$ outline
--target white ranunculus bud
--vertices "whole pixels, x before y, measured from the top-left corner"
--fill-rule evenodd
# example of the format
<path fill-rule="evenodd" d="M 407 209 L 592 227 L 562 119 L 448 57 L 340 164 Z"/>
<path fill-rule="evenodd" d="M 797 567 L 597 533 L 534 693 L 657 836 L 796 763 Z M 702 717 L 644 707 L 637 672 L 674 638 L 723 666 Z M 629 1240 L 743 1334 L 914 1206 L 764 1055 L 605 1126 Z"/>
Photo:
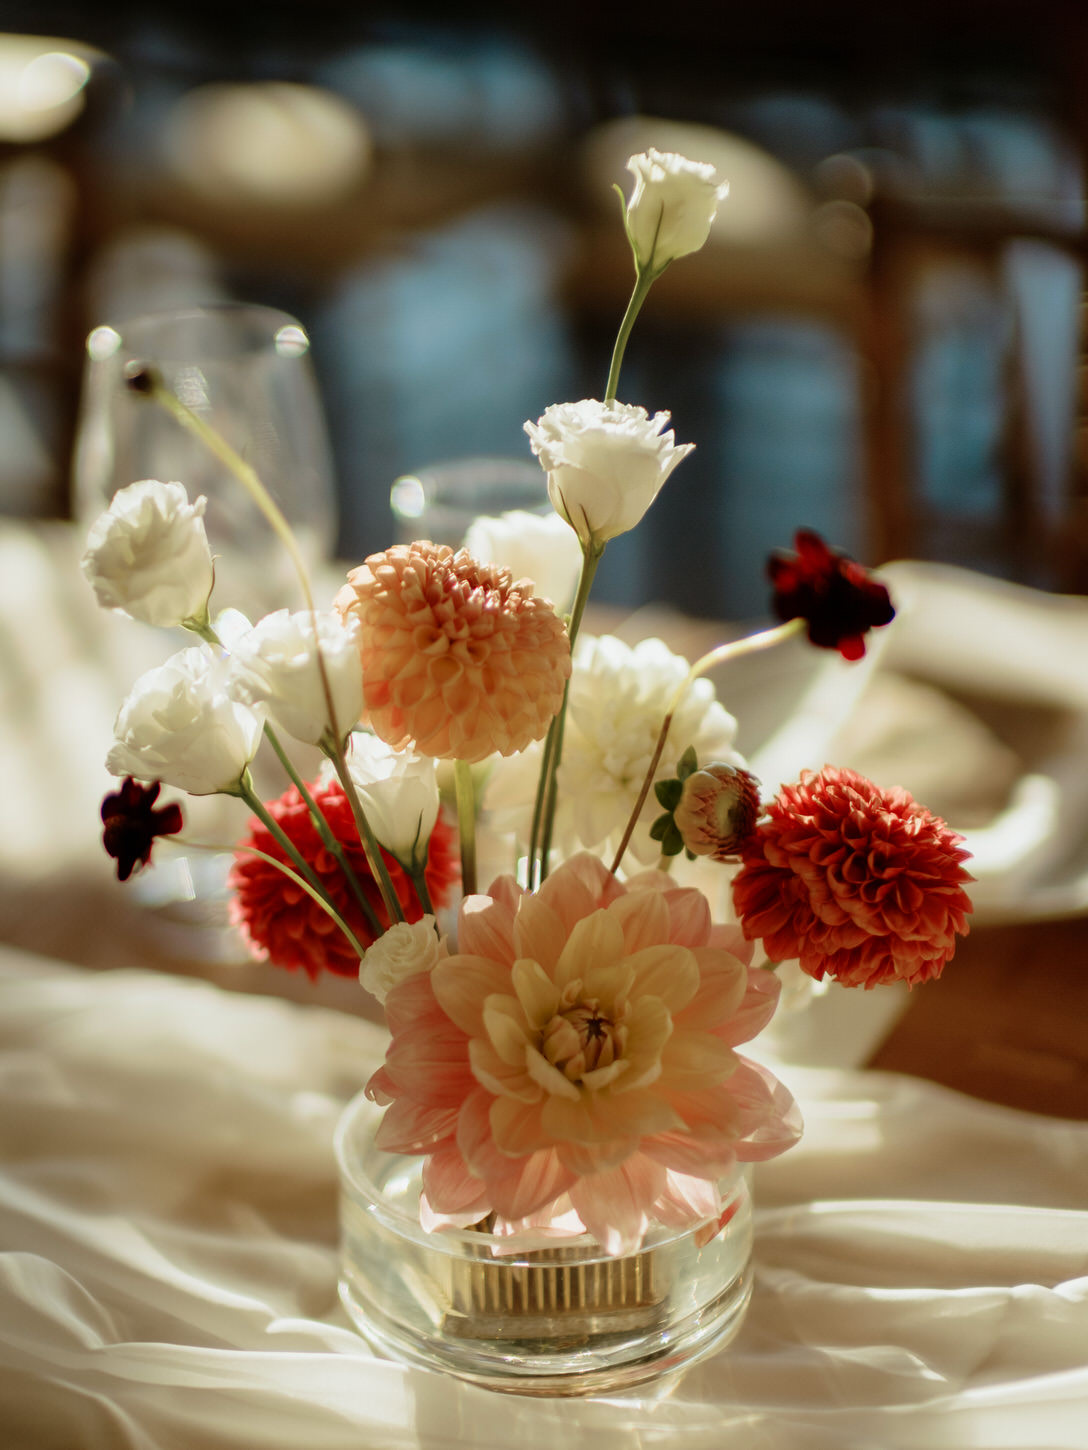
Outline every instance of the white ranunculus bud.
<path fill-rule="evenodd" d="M 584 546 L 602 546 L 608 540 L 633 528 L 640 521 L 676 465 L 694 449 L 694 444 L 675 445 L 673 430 L 661 433 L 670 415 L 662 411 L 650 418 L 642 407 L 620 403 L 586 400 L 550 406 L 537 422 L 524 425 L 534 451 L 547 474 L 549 496 L 558 514 L 573 528 Z"/>
<path fill-rule="evenodd" d="M 440 801 L 435 761 L 430 757 L 394 750 L 372 733 L 359 731 L 352 735 L 347 756 L 347 765 L 368 822 L 379 843 L 410 871 L 417 872 L 425 867 L 429 841 L 437 819 Z"/>
<path fill-rule="evenodd" d="M 446 941 L 438 935 L 436 919 L 430 915 L 411 923 L 403 922 L 390 927 L 365 953 L 360 966 L 360 984 L 383 1004 L 391 990 L 409 977 L 429 971 L 447 956 Z"/>
<path fill-rule="evenodd" d="M 567 610 L 573 601 L 582 561 L 581 548 L 565 522 L 554 513 L 541 515 L 514 509 L 499 516 L 481 516 L 474 521 L 466 533 L 464 546 L 471 555 L 482 563 L 498 564 L 509 569 L 514 580 L 530 579 L 536 595 L 548 599 L 560 610 Z"/>
<path fill-rule="evenodd" d="M 80 565 L 100 604 L 155 626 L 167 627 L 205 619 L 213 581 L 213 563 L 203 521 L 206 500 L 203 496 L 190 504 L 185 488 L 179 483 L 143 479 L 118 491 L 107 510 L 92 525 Z"/>
<path fill-rule="evenodd" d="M 227 692 L 227 673 L 223 660 L 207 645 L 182 650 L 138 679 L 121 707 L 115 726 L 115 742 L 107 758 L 106 767 L 114 776 L 133 776 L 142 781 L 158 780 L 196 796 L 234 790 L 257 750 L 263 726 L 263 713 L 234 700 Z"/>
<path fill-rule="evenodd" d="M 330 730 L 328 701 L 315 647 L 314 618 L 308 611 L 289 613 L 285 608 L 263 618 L 247 633 L 234 641 L 230 664 L 230 688 L 238 698 L 250 704 L 266 706 L 271 721 L 295 739 L 318 745 Z M 316 614 L 318 642 L 339 735 L 343 738 L 357 724 L 363 709 L 363 686 L 358 621 L 330 613 Z"/>
<path fill-rule="evenodd" d="M 652 149 L 628 159 L 627 168 L 636 178 L 635 188 L 625 207 L 625 225 L 639 271 L 657 274 L 673 260 L 699 250 L 706 242 L 720 202 L 729 192 L 728 182 L 719 181 L 713 165 L 695 162 L 675 153 L 662 153 Z"/>

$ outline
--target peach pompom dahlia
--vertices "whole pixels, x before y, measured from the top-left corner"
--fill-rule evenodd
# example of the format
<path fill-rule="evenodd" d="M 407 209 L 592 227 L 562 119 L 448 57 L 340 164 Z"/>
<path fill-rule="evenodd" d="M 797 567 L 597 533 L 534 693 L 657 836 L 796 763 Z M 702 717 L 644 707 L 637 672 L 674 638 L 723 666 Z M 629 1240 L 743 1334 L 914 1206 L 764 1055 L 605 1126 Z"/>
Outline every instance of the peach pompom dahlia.
<path fill-rule="evenodd" d="M 527 581 L 514 582 L 508 569 L 478 563 L 469 554 L 425 541 L 395 546 L 371 557 L 350 573 L 333 606 L 346 618 L 355 615 L 361 621 L 365 711 L 375 733 L 397 750 L 410 744 L 421 754 L 475 764 L 494 752 L 510 756 L 543 736 L 559 708 L 571 665 L 566 630 L 551 604 L 533 595 Z"/>
<path fill-rule="evenodd" d="M 826 765 L 821 772 L 805 771 L 798 784 L 783 788 L 760 824 L 741 846 L 743 865 L 733 883 L 734 902 L 747 939 L 761 938 L 768 957 L 775 962 L 798 959 L 803 970 L 818 980 L 828 974 L 848 986 L 870 986 L 901 979 L 912 985 L 938 977 L 954 953 L 957 935 L 967 935 L 971 903 L 963 884 L 973 879 L 961 864 L 970 854 L 960 846 L 963 839 L 901 789 L 884 790 L 852 770 Z"/>
<path fill-rule="evenodd" d="M 377 1135 L 379 1148 L 423 1156 L 423 1222 L 469 1225 L 494 1212 L 497 1232 L 556 1227 L 558 1219 L 591 1233 L 610 1255 L 637 1248 L 651 1220 L 679 1228 L 709 1223 L 723 1212 L 717 1182 L 736 1162 L 774 1157 L 798 1140 L 801 1125 L 792 1098 L 772 1076 L 733 1050 L 759 1032 L 774 1012 L 780 983 L 769 971 L 749 971 L 737 951 L 747 953 L 737 928 L 713 927 L 705 898 L 654 871 L 620 884 L 595 857 L 583 853 L 565 862 L 531 895 L 506 876 L 461 904 L 458 953 L 393 988 L 385 1003 L 392 1039 L 384 1064 L 367 1085 L 372 1099 L 389 1105 Z"/>

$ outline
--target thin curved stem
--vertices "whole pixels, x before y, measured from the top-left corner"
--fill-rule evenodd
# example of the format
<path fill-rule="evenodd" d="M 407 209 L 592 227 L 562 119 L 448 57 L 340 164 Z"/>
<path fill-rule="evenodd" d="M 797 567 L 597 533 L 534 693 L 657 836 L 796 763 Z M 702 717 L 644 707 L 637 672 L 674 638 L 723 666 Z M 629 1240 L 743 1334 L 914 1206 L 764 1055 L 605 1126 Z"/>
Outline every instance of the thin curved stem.
<path fill-rule="evenodd" d="M 475 791 L 470 764 L 457 758 L 454 763 L 454 773 L 461 855 L 462 891 L 465 896 L 475 894 L 477 889 L 476 874 L 476 837 L 475 832 L 476 820 Z"/>
<path fill-rule="evenodd" d="M 316 902 L 334 922 L 346 938 L 353 951 L 361 958 L 367 949 L 361 944 L 348 924 L 323 894 L 317 891 L 295 871 L 278 859 L 252 846 L 220 846 L 213 843 L 193 842 L 177 835 L 170 843 L 190 849 L 205 850 L 218 852 L 229 851 L 233 854 L 243 851 L 274 867 L 290 879 Z"/>
<path fill-rule="evenodd" d="M 690 686 L 710 669 L 734 659 L 770 648 L 799 632 L 804 626 L 804 620 L 796 619 L 739 640 L 728 642 L 707 653 L 694 664 L 669 701 L 666 712 L 648 768 L 610 869 L 613 874 L 618 870 L 653 783 L 675 713 Z"/>

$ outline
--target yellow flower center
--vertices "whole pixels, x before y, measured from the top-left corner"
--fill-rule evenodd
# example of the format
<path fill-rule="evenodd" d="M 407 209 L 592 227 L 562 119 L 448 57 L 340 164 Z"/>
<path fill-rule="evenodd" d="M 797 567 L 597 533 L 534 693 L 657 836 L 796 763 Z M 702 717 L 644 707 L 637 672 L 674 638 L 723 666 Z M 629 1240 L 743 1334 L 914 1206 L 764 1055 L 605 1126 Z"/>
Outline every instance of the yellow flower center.
<path fill-rule="evenodd" d="M 541 1054 L 571 1082 L 579 1082 L 586 1073 L 609 1067 L 623 1058 L 627 1040 L 626 1011 L 623 1003 L 604 1011 L 597 998 L 581 999 L 582 983 L 578 981 L 570 984 L 564 993 L 557 1011 L 543 1029 L 540 1044 Z"/>

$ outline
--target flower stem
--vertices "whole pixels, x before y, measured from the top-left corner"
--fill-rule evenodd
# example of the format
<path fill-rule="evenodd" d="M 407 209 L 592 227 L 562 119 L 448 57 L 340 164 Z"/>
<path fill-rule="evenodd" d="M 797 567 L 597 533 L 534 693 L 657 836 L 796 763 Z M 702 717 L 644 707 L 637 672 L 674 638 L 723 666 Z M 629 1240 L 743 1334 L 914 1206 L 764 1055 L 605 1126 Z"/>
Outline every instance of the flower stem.
<path fill-rule="evenodd" d="M 470 764 L 457 758 L 454 763 L 454 771 L 461 857 L 462 891 L 465 896 L 475 894 L 477 889 L 476 874 L 475 793 Z"/>
<path fill-rule="evenodd" d="M 636 268 L 636 281 L 618 332 L 612 355 L 604 399 L 605 404 L 614 400 L 617 394 L 620 371 L 628 340 L 636 319 L 655 279 L 655 274 Z"/>
<path fill-rule="evenodd" d="M 379 887 L 390 925 L 404 921 L 404 915 L 380 848 L 363 810 L 354 782 L 347 767 L 343 748 L 331 734 L 322 743 L 322 748 L 334 765 L 348 800 L 370 868 Z"/>
<path fill-rule="evenodd" d="M 332 905 L 324 894 L 315 890 L 309 883 L 282 861 L 252 846 L 234 847 L 219 846 L 211 843 L 201 843 L 189 841 L 179 836 L 174 838 L 172 844 L 190 849 L 237 852 L 243 851 L 264 861 L 283 873 L 312 898 L 334 922 L 346 938 L 353 951 L 361 958 L 366 950 L 355 935 L 348 924 Z"/>
<path fill-rule="evenodd" d="M 319 879 L 284 830 L 269 812 L 255 792 L 247 770 L 240 779 L 236 793 L 279 844 L 301 875 L 317 893 L 327 900 Z"/>
<path fill-rule="evenodd" d="M 670 699 L 653 754 L 639 793 L 610 869 L 613 874 L 618 870 L 653 783 L 675 712 L 691 685 L 710 669 L 734 659 L 772 647 L 799 632 L 806 624 L 802 619 L 797 619 L 719 646 L 697 660 Z"/>
<path fill-rule="evenodd" d="M 333 833 L 325 816 L 287 754 L 272 726 L 266 721 L 263 732 L 289 778 L 296 788 L 307 807 L 314 825 L 325 847 L 336 860 L 356 901 L 376 936 L 382 935 L 383 929 L 342 846 Z"/>
<path fill-rule="evenodd" d="M 410 872 L 411 879 L 421 906 L 425 914 L 433 916 L 435 913 L 426 882 L 425 867 Z"/>
<path fill-rule="evenodd" d="M 535 880 L 537 885 L 547 877 L 557 798 L 557 773 L 561 760 L 570 682 L 569 677 L 565 684 L 561 705 L 549 728 L 543 753 L 532 822 L 528 869 L 530 890 L 534 883 L 534 857 L 536 861 Z M 604 543 L 583 545 L 583 558 L 578 587 L 568 624 L 568 638 L 572 657 L 591 587 L 605 547 Z"/>

